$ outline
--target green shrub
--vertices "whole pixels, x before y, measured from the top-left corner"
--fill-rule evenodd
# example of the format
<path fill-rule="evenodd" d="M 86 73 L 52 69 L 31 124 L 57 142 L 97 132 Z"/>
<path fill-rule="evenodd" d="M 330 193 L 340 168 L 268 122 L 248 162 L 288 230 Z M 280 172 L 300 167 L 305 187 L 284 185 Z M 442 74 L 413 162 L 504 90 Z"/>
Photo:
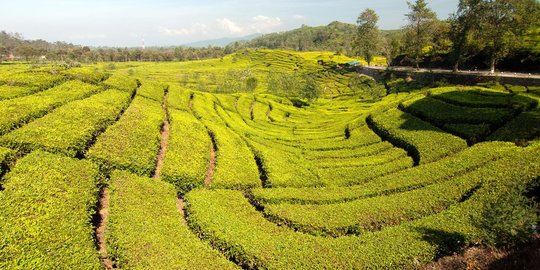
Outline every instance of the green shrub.
<path fill-rule="evenodd" d="M 500 187 L 502 190 L 494 191 L 501 195 L 485 200 L 482 209 L 481 215 L 474 221 L 476 226 L 480 229 L 483 237 L 486 244 L 500 248 L 505 248 L 507 249 L 522 245 L 530 241 L 531 237 L 534 232 L 534 228 L 537 224 L 538 220 L 538 209 L 532 200 L 524 196 L 525 191 L 525 186 L 517 184 Z"/>
<path fill-rule="evenodd" d="M 255 92 L 253 91 L 257 88 L 258 82 L 258 81 L 256 77 L 249 77 L 246 81 L 246 88 L 247 92 Z"/>
<path fill-rule="evenodd" d="M 290 100 L 294 107 L 301 108 L 309 106 L 309 103 L 301 99 L 297 98 L 290 98 Z"/>
<path fill-rule="evenodd" d="M 210 94 L 197 92 L 193 94 L 192 103 L 192 107 L 191 111 L 195 117 L 201 120 L 215 122 L 220 123 L 221 120 L 215 109 L 215 105 L 217 101 L 215 97 Z"/>
<path fill-rule="evenodd" d="M 492 82 L 482 83 L 478 83 L 477 86 L 479 86 L 489 88 L 500 91 L 506 91 L 506 88 L 498 82 L 496 81 L 490 81 Z"/>
<path fill-rule="evenodd" d="M 490 140 L 499 140 L 515 142 L 516 141 L 525 140 L 525 141 L 534 139 L 540 137 L 540 107 L 532 110 L 522 113 L 515 118 L 508 122 L 489 136 L 487 139 Z"/>
<path fill-rule="evenodd" d="M 0 235 L 2 235 L 2 244 L 0 248 L 0 269 L 103 269 L 94 242 L 94 231 L 91 218 L 95 211 L 98 193 L 98 178 L 99 172 L 96 166 L 87 161 L 82 161 L 58 156 L 40 151 L 36 151 L 19 160 L 14 168 L 7 176 L 3 187 L 6 189 L 0 192 Z"/>
<path fill-rule="evenodd" d="M 540 96 L 540 86 L 529 86 L 528 88 L 528 92 L 534 95 L 539 96 Z"/>
<path fill-rule="evenodd" d="M 321 151 L 317 150 L 309 151 L 304 154 L 311 160 L 319 160 L 324 161 L 329 160 L 349 158 L 366 157 L 380 153 L 392 149 L 393 145 L 388 142 L 379 142 L 368 145 L 353 147 L 341 149 Z"/>
<path fill-rule="evenodd" d="M 418 90 L 424 87 L 423 85 L 415 81 L 413 81 L 407 82 L 405 79 L 399 78 L 387 82 L 386 84 L 388 88 L 388 93 L 394 93 L 409 92 L 413 91 Z"/>
<path fill-rule="evenodd" d="M 97 133 L 101 131 L 114 122 L 120 113 L 129 103 L 131 94 L 122 91 L 114 90 L 108 90 L 85 99 L 72 102 L 55 110 L 55 111 L 20 128 L 0 137 L 0 142 L 10 146 L 14 148 L 18 148 L 24 151 L 31 151 L 37 149 L 41 149 L 57 153 L 61 153 L 73 157 L 77 155 L 83 155 L 88 145 Z"/>
<path fill-rule="evenodd" d="M 103 68 L 106 70 L 114 70 L 116 69 L 116 65 L 113 63 L 111 63 L 107 65 Z"/>
<path fill-rule="evenodd" d="M 465 123 L 470 124 L 483 124 L 500 125 L 511 119 L 513 117 L 514 111 L 506 108 L 474 108 L 457 106 L 429 97 L 422 97 L 420 98 L 415 98 L 403 103 L 403 107 L 406 111 L 411 113 L 418 117 L 432 122 L 439 126 L 442 126 L 446 124 L 461 124 Z"/>
<path fill-rule="evenodd" d="M 25 96 L 32 94 L 39 91 L 35 88 L 26 86 L 16 86 L 4 85 L 0 85 L 0 100 L 9 99 Z"/>
<path fill-rule="evenodd" d="M 298 187 L 305 186 L 323 186 L 324 182 L 320 180 L 314 172 L 309 169 L 310 165 L 310 162 L 297 153 L 283 151 L 277 148 L 270 143 L 266 144 L 254 141 L 252 137 L 247 137 L 249 142 L 248 142 L 257 159 L 262 163 L 260 164 L 267 180 L 264 187 L 285 187 L 294 186 Z"/>
<path fill-rule="evenodd" d="M 465 176 L 405 192 L 335 204 L 314 205 L 278 204 L 264 205 L 265 216 L 273 220 L 287 225 L 297 230 L 317 235 L 321 234 L 335 236 L 341 236 L 347 234 L 361 234 L 367 231 L 379 230 L 385 227 L 397 225 L 407 221 L 416 219 L 445 210 L 452 205 L 457 203 L 468 193 L 477 188 L 481 179 L 465 175 Z"/>
<path fill-rule="evenodd" d="M 483 186 L 462 202 L 451 206 L 445 211 L 375 232 L 368 232 L 360 236 L 348 236 L 336 238 L 319 237 L 298 233 L 268 221 L 240 192 L 227 190 L 195 190 L 187 194 L 187 209 L 191 227 L 227 256 L 247 268 L 286 269 L 308 269 L 331 268 L 364 269 L 413 268 L 442 256 L 450 254 L 482 239 L 482 234 L 470 219 L 480 215 L 483 205 L 481 201 L 501 194 L 489 192 L 489 187 L 497 183 L 518 183 L 524 185 L 540 176 L 540 148 L 536 147 L 521 149 L 517 148 L 513 155 L 485 170 L 480 177 L 474 178 L 483 181 Z"/>
<path fill-rule="evenodd" d="M 350 236 L 333 239 L 313 236 L 294 232 L 284 227 L 270 222 L 257 212 L 238 191 L 220 190 L 211 191 L 202 190 L 190 192 L 187 196 L 188 208 L 188 215 L 191 221 L 190 226 L 216 247 L 223 251 L 225 255 L 246 268 L 273 269 L 316 269 L 333 268 L 340 269 L 385 268 L 410 268 L 414 265 L 414 261 L 424 262 L 433 259 L 437 244 L 428 242 L 422 239 L 423 235 L 417 232 L 415 227 L 404 227 L 367 234 L 362 237 Z M 423 223 L 417 227 L 425 227 Z M 462 225 L 454 227 L 462 228 Z"/>
<path fill-rule="evenodd" d="M 137 90 L 137 96 L 141 96 L 150 99 L 154 100 L 160 103 L 162 102 L 164 95 L 164 93 L 166 86 L 160 83 L 158 83 L 147 81 L 142 81 L 140 86 Z"/>
<path fill-rule="evenodd" d="M 477 144 L 460 152 L 446 158 L 430 163 L 424 164 L 380 177 L 375 178 L 362 184 L 348 187 L 306 188 L 285 188 L 263 189 L 254 189 L 253 194 L 254 200 L 259 204 L 293 203 L 298 204 L 321 204 L 345 202 L 353 200 L 404 191 L 448 180 L 473 170 L 487 163 L 495 161 L 517 149 L 513 143 L 491 142 Z"/>
<path fill-rule="evenodd" d="M 8 148 L 0 147 L 0 176 L 3 175 L 4 172 L 7 168 L 9 164 L 13 158 L 16 152 Z"/>
<path fill-rule="evenodd" d="M 217 150 L 216 166 L 212 182 L 209 187 L 216 188 L 228 188 L 245 189 L 249 188 L 260 187 L 261 183 L 258 170 L 253 154 L 241 137 L 225 126 L 216 124 L 208 123 L 208 127 L 214 136 Z"/>
<path fill-rule="evenodd" d="M 77 67 L 79 68 L 71 68 L 64 71 L 61 73 L 72 79 L 76 79 L 89 83 L 96 84 L 101 82 L 107 79 L 110 75 L 106 73 L 95 70 L 94 69 L 85 67 L 86 68 Z"/>
<path fill-rule="evenodd" d="M 414 165 L 413 160 L 408 156 L 403 156 L 389 163 L 385 163 L 377 165 L 353 167 L 338 167 L 320 168 L 316 170 L 319 182 L 324 183 L 322 184 L 316 185 L 320 187 L 325 186 L 350 186 L 365 183 L 374 178 L 389 174 L 409 168 Z M 299 187 L 302 185 L 295 185 Z"/>
<path fill-rule="evenodd" d="M 33 119 L 41 117 L 51 111 L 55 108 L 71 101 L 84 98 L 102 90 L 100 87 L 76 81 L 70 81 L 63 84 L 42 92 L 33 95 L 2 101 L 0 101 L 0 135 L 5 133 Z"/>
<path fill-rule="evenodd" d="M 139 82 L 133 78 L 115 73 L 106 80 L 104 82 L 105 85 L 114 88 L 128 92 L 132 93 L 139 85 Z"/>
<path fill-rule="evenodd" d="M 430 89 L 431 94 L 430 97 L 441 100 L 454 105 L 470 107 L 476 108 L 480 107 L 505 108 L 521 111 L 533 108 L 538 104 L 537 100 L 521 95 L 514 95 L 503 92 L 495 91 L 486 88 L 470 87 L 445 87 L 443 88 L 438 88 Z"/>
<path fill-rule="evenodd" d="M 191 114 L 187 112 L 173 109 L 169 109 L 170 123 L 170 133 L 168 149 L 165 155 L 164 163 L 162 171 L 162 179 L 175 184 L 180 192 L 186 192 L 195 187 L 202 186 L 204 181 L 208 166 L 210 157 L 211 141 L 206 128 Z"/>
<path fill-rule="evenodd" d="M 61 83 L 66 79 L 64 76 L 56 74 L 52 74 L 48 72 L 36 71 L 29 71 L 27 72 L 23 72 L 0 74 L 0 84 L 5 84 L 11 86 L 24 86 L 29 87 L 35 91 L 40 91 L 52 87 Z"/>
<path fill-rule="evenodd" d="M 527 92 L 527 87 L 519 85 L 511 85 L 507 84 L 503 86 L 510 92 L 513 93 L 523 93 Z"/>
<path fill-rule="evenodd" d="M 128 172 L 114 171 L 112 175 L 111 186 L 109 216 L 106 233 L 108 246 L 108 253 L 115 261 L 119 267 L 129 269 L 236 269 L 237 267 L 208 245 L 197 238 L 182 221 L 182 216 L 178 211 L 176 203 L 176 192 L 174 186 L 168 183 L 137 176 Z"/>
<path fill-rule="evenodd" d="M 341 138 L 337 138 L 321 139 L 305 141 L 302 146 L 305 150 L 314 151 L 346 150 L 364 147 L 375 144 L 381 142 L 381 138 L 375 133 L 366 125 L 363 125 L 355 129 L 350 132 L 350 139 Z"/>
<path fill-rule="evenodd" d="M 321 169 L 330 168 L 349 168 L 360 167 L 375 166 L 380 165 L 387 164 L 404 157 L 408 154 L 402 149 L 394 147 L 382 152 L 376 153 L 372 155 L 362 157 L 344 158 L 331 159 L 321 160 L 316 160 L 316 167 Z"/>
<path fill-rule="evenodd" d="M 182 88 L 182 87 L 175 85 L 171 85 L 169 88 L 168 93 L 167 104 L 168 108 L 172 109 L 188 111 L 188 105 L 190 101 L 191 92 Z"/>
<path fill-rule="evenodd" d="M 466 139 L 470 142 L 477 142 L 486 136 L 491 132 L 490 126 L 486 124 L 444 124 L 443 127 L 451 133 Z"/>
<path fill-rule="evenodd" d="M 127 170 L 145 176 L 150 176 L 154 171 L 161 138 L 161 129 L 165 116 L 160 103 L 156 101 L 137 95 L 128 108 L 118 121 L 97 138 L 95 145 L 89 150 L 86 156 L 90 159 L 96 161 L 109 171 L 115 169 L 120 169 Z"/>
<path fill-rule="evenodd" d="M 389 140 L 393 144 L 405 149 L 415 161 L 415 163 L 426 163 L 434 161 L 466 148 L 467 144 L 459 138 L 451 135 L 409 114 L 402 112 L 397 109 L 391 109 L 384 113 L 368 117 L 368 122 L 373 129 L 382 137 Z"/>

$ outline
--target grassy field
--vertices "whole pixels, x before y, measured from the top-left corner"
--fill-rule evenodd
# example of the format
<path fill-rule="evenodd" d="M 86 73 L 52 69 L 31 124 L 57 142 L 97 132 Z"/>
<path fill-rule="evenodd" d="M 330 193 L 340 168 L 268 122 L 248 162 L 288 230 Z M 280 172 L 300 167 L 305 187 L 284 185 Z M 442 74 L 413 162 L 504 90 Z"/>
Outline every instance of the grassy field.
<path fill-rule="evenodd" d="M 448 86 L 374 96 L 369 90 L 383 86 L 358 75 L 343 64 L 356 60 L 329 52 L 296 53 L 287 51 L 245 50 L 219 59 L 185 62 L 157 63 L 148 62 L 100 63 L 67 69 L 52 65 L 34 66 L 22 64 L 0 67 L 0 119 L 0 269 L 95 269 L 116 267 L 133 269 L 412 269 L 475 245 L 509 246 L 530 233 L 538 218 L 523 194 L 540 180 L 540 97 L 533 87 L 518 91 L 505 91 L 522 87 Z M 311 77 L 319 89 L 320 98 L 305 100 L 296 88 L 307 86 Z M 357 88 L 358 77 L 364 86 Z"/>

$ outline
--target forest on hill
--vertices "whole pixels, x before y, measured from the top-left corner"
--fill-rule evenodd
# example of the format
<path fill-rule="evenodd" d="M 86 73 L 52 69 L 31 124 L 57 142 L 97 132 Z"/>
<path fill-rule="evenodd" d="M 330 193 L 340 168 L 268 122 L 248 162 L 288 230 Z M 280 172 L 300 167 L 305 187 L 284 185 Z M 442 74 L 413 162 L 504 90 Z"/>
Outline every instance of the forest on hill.
<path fill-rule="evenodd" d="M 255 48 L 285 49 L 300 51 L 326 50 L 353 56 L 362 56 L 369 63 L 371 58 L 377 55 L 386 57 L 388 66 L 418 66 L 432 68 L 452 68 L 457 70 L 461 66 L 467 69 L 493 69 L 497 66 L 504 70 L 540 72 L 540 4 L 534 0 L 482 1 L 461 0 L 456 11 L 447 18 L 438 18 L 426 1 L 422 0 L 409 4 L 409 12 L 404 15 L 407 19 L 407 24 L 402 29 L 392 30 L 380 30 L 377 26 L 379 18 L 375 11 L 368 9 L 362 12 L 358 18 L 357 25 L 338 22 L 333 22 L 326 26 L 312 27 L 306 26 L 286 32 L 270 34 L 245 42 L 239 42 L 229 45 L 234 49 L 246 47 Z"/>

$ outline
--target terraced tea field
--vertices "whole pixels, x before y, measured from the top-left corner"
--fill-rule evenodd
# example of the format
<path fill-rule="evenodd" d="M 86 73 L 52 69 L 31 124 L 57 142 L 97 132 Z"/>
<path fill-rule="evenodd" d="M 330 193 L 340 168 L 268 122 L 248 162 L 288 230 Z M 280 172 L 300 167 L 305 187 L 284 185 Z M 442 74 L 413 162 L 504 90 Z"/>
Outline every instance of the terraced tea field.
<path fill-rule="evenodd" d="M 126 63 L 104 71 L 105 64 L 62 70 L 53 67 L 1 69 L 0 80 L 0 269 L 317 269 L 416 268 L 446 255 L 486 241 L 485 233 L 477 224 L 509 191 L 537 184 L 540 176 L 540 117 L 539 97 L 532 93 L 514 93 L 482 87 L 451 86 L 388 95 L 378 102 L 363 98 L 349 88 L 347 81 L 356 74 L 317 65 L 317 58 L 329 61 L 330 53 L 298 53 L 260 50 L 240 53 L 220 59 L 182 63 Z M 305 72 L 317 75 L 317 84 L 328 86 L 322 97 L 301 109 L 287 98 L 266 93 L 268 72 L 277 70 L 286 73 Z M 253 93 L 230 93 L 217 90 L 230 71 L 247 69 L 259 82 Z"/>

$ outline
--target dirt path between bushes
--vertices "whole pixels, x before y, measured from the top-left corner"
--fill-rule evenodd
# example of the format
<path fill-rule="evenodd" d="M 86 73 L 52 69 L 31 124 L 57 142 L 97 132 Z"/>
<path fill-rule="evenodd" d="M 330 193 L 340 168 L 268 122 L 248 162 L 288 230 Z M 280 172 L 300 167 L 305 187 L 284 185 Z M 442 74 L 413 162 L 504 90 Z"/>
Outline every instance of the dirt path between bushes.
<path fill-rule="evenodd" d="M 210 185 L 213 179 L 214 174 L 216 165 L 216 151 L 215 142 L 213 138 L 212 140 L 210 152 L 210 159 L 208 168 L 204 183 L 204 186 L 207 187 Z"/>
<path fill-rule="evenodd" d="M 99 209 L 98 213 L 99 217 L 99 222 L 96 228 L 95 232 L 98 249 L 99 255 L 103 265 L 108 270 L 112 269 L 116 269 L 112 260 L 108 257 L 107 252 L 106 240 L 105 233 L 106 225 L 108 221 L 109 209 L 109 202 L 110 198 L 108 188 L 105 187 L 101 189 L 98 203 Z"/>
<path fill-rule="evenodd" d="M 170 133 L 170 123 L 169 118 L 166 101 L 167 100 L 168 92 L 166 91 L 164 96 L 163 101 L 162 107 L 165 114 L 165 119 L 161 131 L 161 138 L 160 147 L 157 158 L 155 170 L 153 176 L 154 179 L 160 179 L 163 166 L 166 152 L 168 148 L 168 145 Z"/>

